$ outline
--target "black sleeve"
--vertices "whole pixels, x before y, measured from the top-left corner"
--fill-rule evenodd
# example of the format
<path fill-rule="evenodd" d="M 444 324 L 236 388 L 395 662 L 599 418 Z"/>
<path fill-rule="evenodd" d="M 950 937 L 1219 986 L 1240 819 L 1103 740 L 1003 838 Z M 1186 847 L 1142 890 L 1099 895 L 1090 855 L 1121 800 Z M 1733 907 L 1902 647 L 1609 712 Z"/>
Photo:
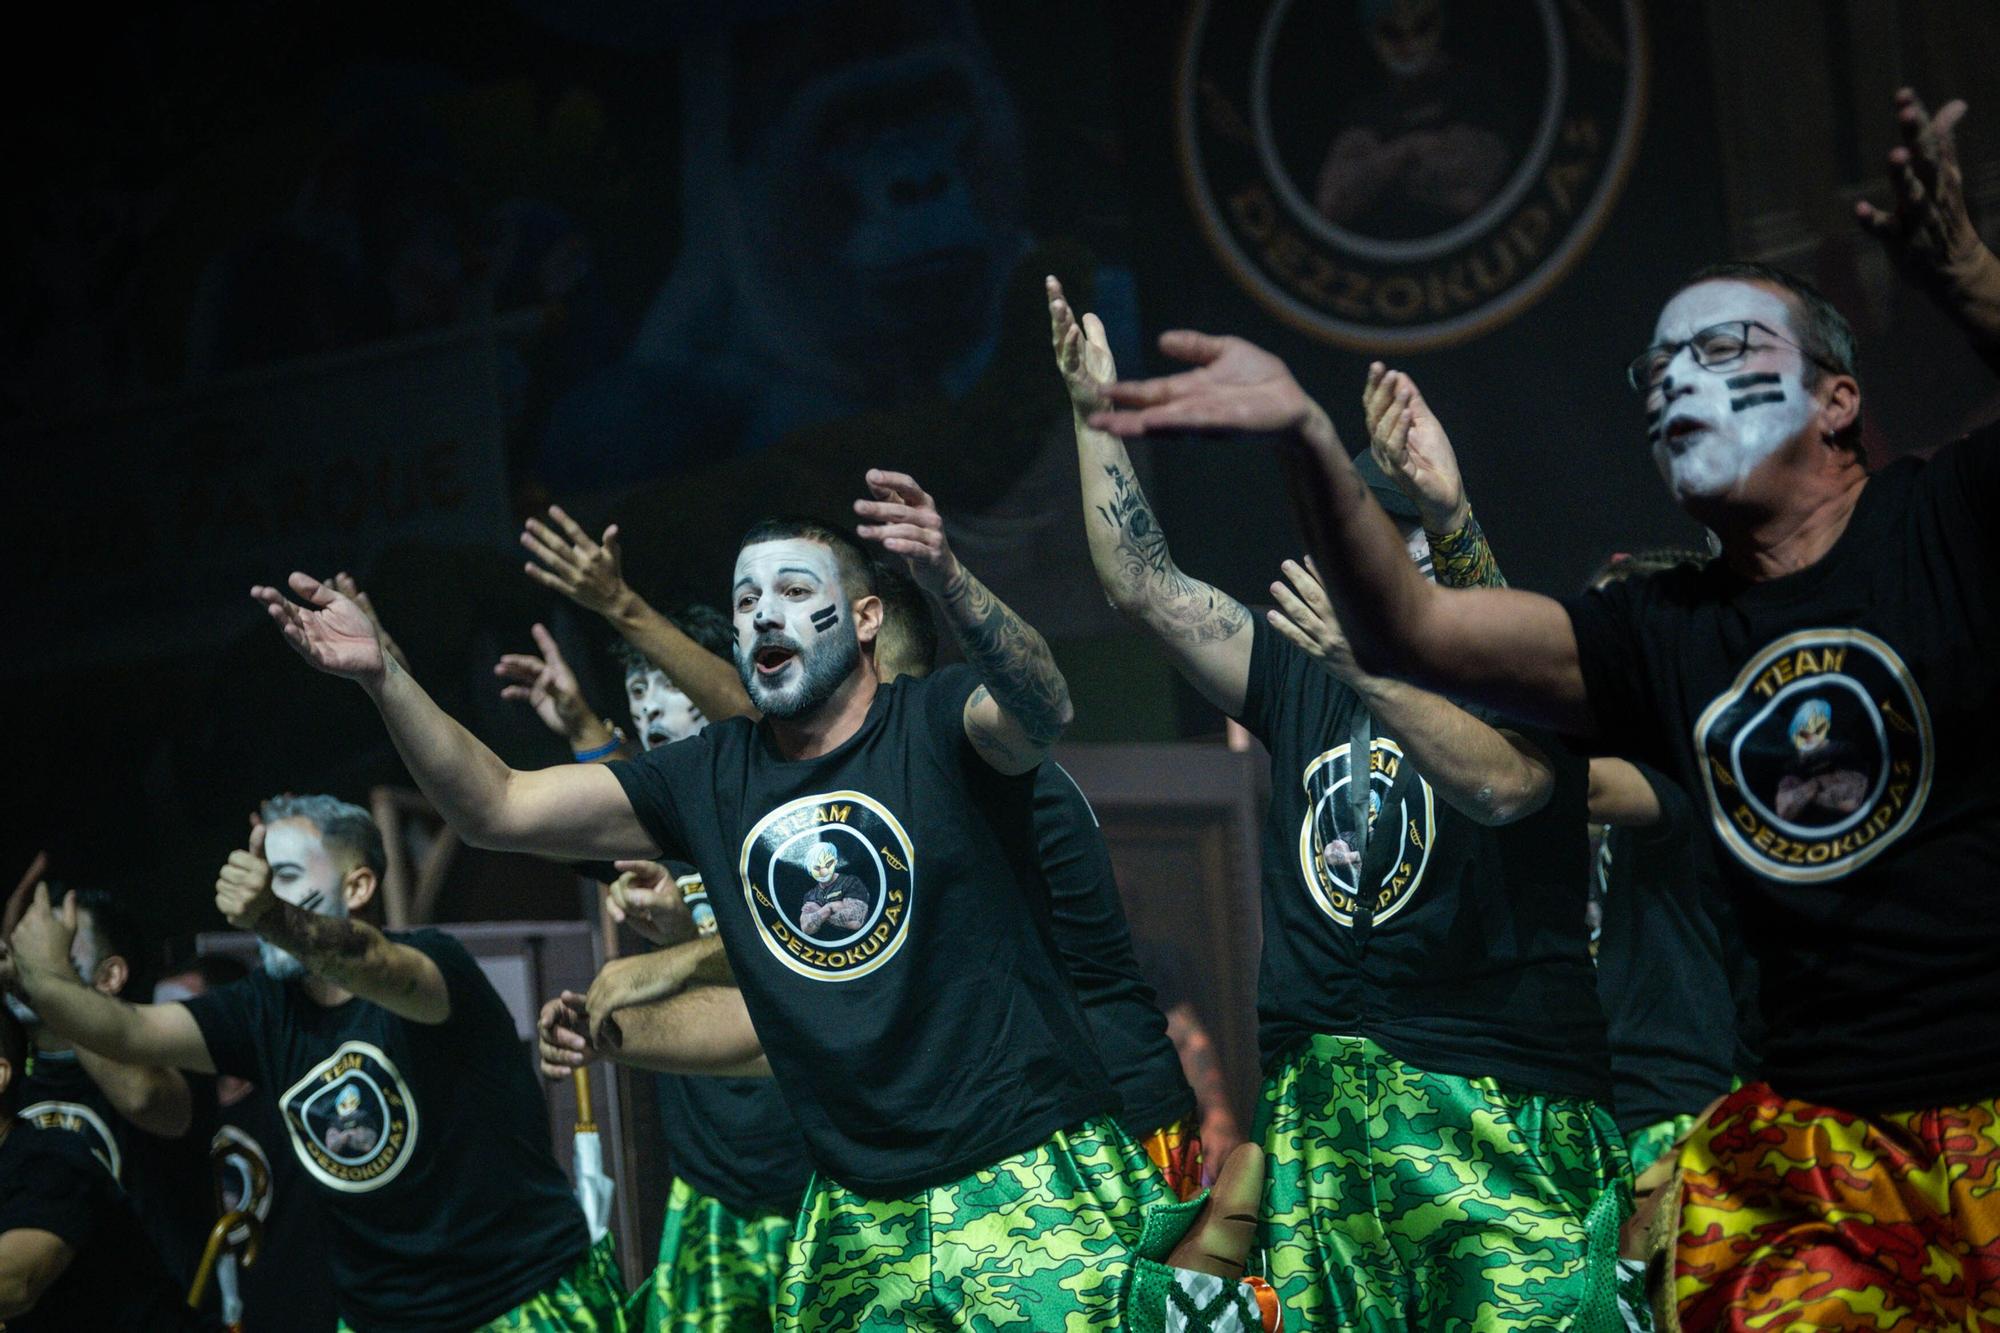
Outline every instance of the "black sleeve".
<path fill-rule="evenodd" d="M 1637 842 L 1650 848 L 1685 848 L 1701 834 L 1696 825 L 1697 816 L 1693 802 L 1681 786 L 1649 765 L 1641 763 L 1634 766 L 1651 788 L 1660 807 L 1661 816 L 1658 822 L 1648 828 L 1637 830 Z"/>
<path fill-rule="evenodd" d="M 1271 734 L 1280 724 L 1279 711 L 1288 695 L 1282 684 L 1291 659 L 1299 650 L 1269 625 L 1265 617 L 1252 608 L 1252 651 L 1242 712 L 1236 720 L 1269 748 Z"/>
<path fill-rule="evenodd" d="M 483 969 L 461 942 L 447 932 L 432 927 L 408 932 L 396 932 L 389 938 L 422 952 L 436 964 L 446 984 L 450 1011 L 454 1016 L 468 1012 L 466 1005 L 483 996 L 488 987 Z"/>
<path fill-rule="evenodd" d="M 922 690 L 920 706 L 923 710 L 928 735 L 956 738 L 955 747 L 962 761 L 975 760 L 984 768 L 991 770 L 965 735 L 963 718 L 966 703 L 982 683 L 978 674 L 971 666 L 962 663 L 950 665 L 919 680 L 911 681 L 908 687 Z"/>
<path fill-rule="evenodd" d="M 611 762 L 607 765 L 621 785 L 639 821 L 659 847 L 663 858 L 686 860 L 688 855 L 684 822 L 679 812 L 673 778 L 707 765 L 713 744 L 707 734 L 698 735 L 645 752 L 636 758 Z"/>
<path fill-rule="evenodd" d="M 4 1198 L 0 1198 L 0 1233 L 25 1228 L 50 1232 L 75 1249 L 82 1250 L 92 1237 L 104 1198 L 103 1169 L 94 1159 L 79 1153 L 56 1151 L 37 1151 L 21 1154 L 10 1166 L 4 1185 Z"/>
<path fill-rule="evenodd" d="M 270 1000 L 269 989 L 276 984 L 260 973 L 255 973 L 182 1002 L 196 1021 L 217 1073 L 232 1075 L 258 1084 L 267 1081 L 259 1063 L 259 1037 L 266 1021 Z"/>
<path fill-rule="evenodd" d="M 1995 544 L 1985 530 L 2000 502 L 2000 421 L 1988 425 L 1938 450 L 1923 470 L 1919 484 L 1926 493 L 1950 550 L 1982 553 L 1987 572 L 1996 568 Z"/>
<path fill-rule="evenodd" d="M 1645 697 L 1642 667 L 1647 651 L 1640 634 L 1636 590 L 1641 580 L 1623 580 L 1581 594 L 1560 599 L 1571 622 L 1598 750 L 1656 760 L 1657 740 L 1647 728 L 1657 715 Z"/>

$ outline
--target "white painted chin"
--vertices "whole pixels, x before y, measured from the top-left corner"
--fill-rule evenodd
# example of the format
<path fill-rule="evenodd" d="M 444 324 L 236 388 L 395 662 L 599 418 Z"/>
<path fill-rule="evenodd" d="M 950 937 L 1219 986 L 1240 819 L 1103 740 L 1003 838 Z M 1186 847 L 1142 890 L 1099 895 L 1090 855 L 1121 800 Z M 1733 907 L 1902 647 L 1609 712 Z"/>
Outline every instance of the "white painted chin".
<path fill-rule="evenodd" d="M 1736 442 L 1711 432 L 1704 432 L 1694 443 L 1676 452 L 1663 443 L 1654 447 L 1655 460 L 1676 499 L 1723 497 L 1736 489 L 1761 460 Z"/>

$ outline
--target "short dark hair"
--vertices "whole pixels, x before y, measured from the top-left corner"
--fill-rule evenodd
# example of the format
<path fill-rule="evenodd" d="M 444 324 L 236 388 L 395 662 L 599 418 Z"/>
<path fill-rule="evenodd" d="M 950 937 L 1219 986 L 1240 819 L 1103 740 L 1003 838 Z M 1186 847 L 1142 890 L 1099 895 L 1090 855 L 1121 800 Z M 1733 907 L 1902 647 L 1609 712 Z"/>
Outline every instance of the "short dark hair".
<path fill-rule="evenodd" d="M 386 854 L 382 835 L 369 811 L 329 795 L 297 795 L 288 793 L 265 800 L 259 815 L 266 825 L 287 819 L 303 819 L 315 826 L 324 845 L 347 852 L 373 871 L 379 881 L 386 872 Z"/>
<path fill-rule="evenodd" d="M 875 658 L 878 672 L 886 676 L 899 675 L 924 676 L 934 669 L 939 649 L 939 633 L 927 599 L 913 579 L 895 562 L 882 560 L 875 562 L 874 580 L 876 593 L 883 603 L 882 623 L 876 639 Z"/>
<path fill-rule="evenodd" d="M 753 544 L 780 540 L 803 539 L 827 546 L 834 554 L 845 592 L 851 602 L 879 592 L 876 583 L 877 565 L 867 549 L 850 533 L 823 521 L 805 516 L 780 516 L 760 519 L 748 528 L 739 542 L 739 551 Z"/>
<path fill-rule="evenodd" d="M 144 929 L 130 906 L 111 891 L 100 887 L 87 887 L 75 891 L 79 913 L 88 914 L 99 949 L 99 960 L 116 955 L 127 964 L 127 981 L 123 992 L 142 1003 L 150 1000 L 153 982 L 157 977 L 162 952 L 154 936 Z"/>
<path fill-rule="evenodd" d="M 667 616 L 672 623 L 702 648 L 726 661 L 733 662 L 734 634 L 729 620 L 714 608 L 694 602 Z M 656 669 L 656 664 L 623 638 L 613 640 L 611 651 L 625 674 L 642 673 Z"/>
<path fill-rule="evenodd" d="M 0 1006 L 0 1058 L 4 1058 L 11 1067 L 11 1076 L 5 1089 L 0 1095 L 0 1113 L 11 1122 L 22 1101 L 25 1089 L 28 1038 L 25 1028 L 6 1006 Z"/>
<path fill-rule="evenodd" d="M 1733 260 L 1705 265 L 1683 282 L 1677 292 L 1708 281 L 1737 281 L 1761 283 L 1778 288 L 1786 294 L 1794 310 L 1794 332 L 1807 356 L 1802 381 L 1807 390 L 1816 387 L 1823 372 L 1828 371 L 1857 378 L 1858 342 L 1848 320 L 1814 284 L 1802 276 L 1774 266 L 1752 261 Z M 1835 441 L 1854 452 L 1860 451 L 1860 413 Z"/>

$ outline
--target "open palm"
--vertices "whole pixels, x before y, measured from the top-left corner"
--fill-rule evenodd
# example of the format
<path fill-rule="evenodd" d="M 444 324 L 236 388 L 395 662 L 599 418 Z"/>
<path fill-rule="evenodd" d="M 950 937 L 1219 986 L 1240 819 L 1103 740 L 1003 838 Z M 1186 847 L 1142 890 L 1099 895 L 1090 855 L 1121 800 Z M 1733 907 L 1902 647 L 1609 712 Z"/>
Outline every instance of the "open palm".
<path fill-rule="evenodd" d="M 1380 362 L 1371 365 L 1363 395 L 1364 414 L 1368 427 L 1371 452 L 1382 469 L 1418 507 L 1426 528 L 1442 533 L 1452 532 L 1464 525 L 1466 503 L 1463 479 L 1447 434 L 1409 375 L 1386 369 Z"/>
<path fill-rule="evenodd" d="M 288 578 L 289 589 L 301 601 L 294 601 L 277 588 L 266 586 L 252 587 L 251 597 L 263 604 L 289 644 L 312 665 L 331 674 L 361 681 L 382 675 L 385 658 L 374 622 L 353 599 L 346 597 L 327 584 L 297 571 Z"/>
<path fill-rule="evenodd" d="M 1301 428 L 1317 411 L 1280 358 L 1240 338 L 1175 329 L 1161 335 L 1159 344 L 1164 355 L 1196 365 L 1196 369 L 1148 380 L 1113 382 L 1104 388 L 1113 409 L 1092 413 L 1090 425 L 1120 436 L 1141 436 L 1159 430 L 1278 432 Z"/>
<path fill-rule="evenodd" d="M 1075 412 L 1086 416 L 1109 405 L 1105 389 L 1116 380 L 1115 362 L 1102 323 L 1095 314 L 1085 313 L 1080 321 L 1068 304 L 1059 281 L 1052 276 L 1044 280 L 1049 302 L 1053 349 Z"/>

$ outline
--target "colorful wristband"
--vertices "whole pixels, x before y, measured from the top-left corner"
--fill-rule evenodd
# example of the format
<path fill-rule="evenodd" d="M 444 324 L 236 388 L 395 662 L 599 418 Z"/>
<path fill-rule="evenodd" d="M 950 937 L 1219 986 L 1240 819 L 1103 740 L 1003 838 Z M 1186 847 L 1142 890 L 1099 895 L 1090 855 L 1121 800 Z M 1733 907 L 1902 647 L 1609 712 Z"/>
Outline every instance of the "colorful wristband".
<path fill-rule="evenodd" d="M 623 746 L 623 738 L 614 734 L 612 740 L 598 747 L 581 751 L 573 751 L 573 757 L 576 762 L 583 763 L 595 762 L 607 758 L 617 752 Z"/>

